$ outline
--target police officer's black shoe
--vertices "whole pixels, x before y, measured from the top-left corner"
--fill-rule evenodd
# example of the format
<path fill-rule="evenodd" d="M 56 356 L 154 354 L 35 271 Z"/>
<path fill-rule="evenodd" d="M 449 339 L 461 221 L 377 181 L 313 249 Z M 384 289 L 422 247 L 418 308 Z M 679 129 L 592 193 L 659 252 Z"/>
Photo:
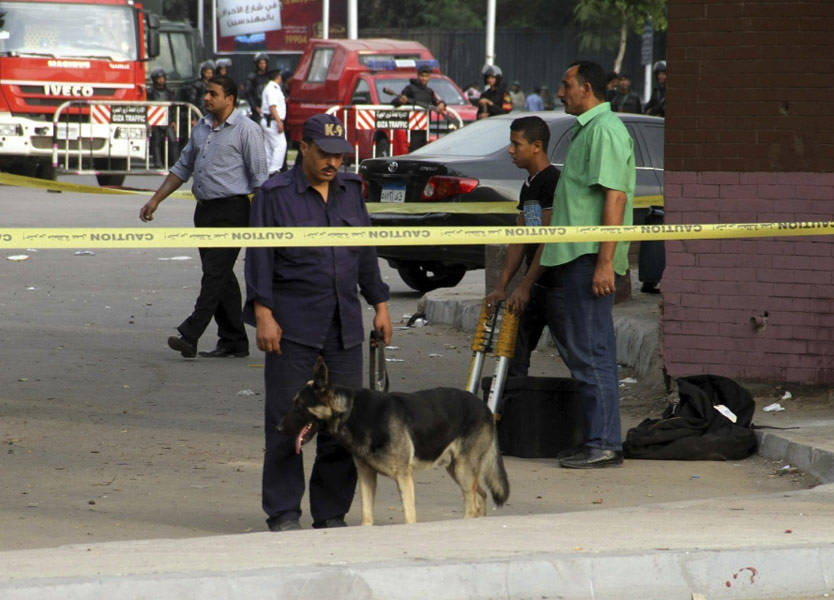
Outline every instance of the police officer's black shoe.
<path fill-rule="evenodd" d="M 168 337 L 168 346 L 172 349 L 180 352 L 183 357 L 190 358 L 194 358 L 196 355 L 196 343 L 192 343 L 181 336 L 178 337 L 174 336 Z"/>
<path fill-rule="evenodd" d="M 322 528 L 330 528 L 347 527 L 346 523 L 342 517 L 334 517 L 326 520 L 315 522 L 313 524 L 313 528 L 317 529 Z"/>
<path fill-rule="evenodd" d="M 200 351 L 199 354 L 201 357 L 218 358 L 236 357 L 237 358 L 246 357 L 250 355 L 248 349 L 236 350 L 221 346 L 217 346 L 213 351 Z"/>

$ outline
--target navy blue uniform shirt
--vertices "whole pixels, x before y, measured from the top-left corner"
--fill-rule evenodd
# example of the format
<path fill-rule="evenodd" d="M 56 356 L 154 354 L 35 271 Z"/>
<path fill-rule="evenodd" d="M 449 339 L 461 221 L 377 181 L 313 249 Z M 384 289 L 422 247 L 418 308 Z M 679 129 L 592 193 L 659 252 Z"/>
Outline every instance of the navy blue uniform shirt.
<path fill-rule="evenodd" d="M 245 267 L 247 297 L 244 309 L 244 321 L 255 326 L 254 301 L 270 308 L 282 331 L 282 338 L 311 347 L 322 348 L 328 330 L 334 318 L 338 317 L 344 349 L 363 343 L 364 338 L 362 309 L 359 292 L 371 306 L 389 299 L 389 289 L 380 276 L 375 247 L 293 247 L 279 248 L 257 247 L 247 248 Z M 338 173 L 330 185 L 327 203 L 308 183 L 300 165 L 296 165 L 293 169 L 270 178 L 256 192 L 251 208 L 250 227 L 322 227 L 369 226 L 370 220 L 362 197 L 361 179 L 355 174 Z"/>

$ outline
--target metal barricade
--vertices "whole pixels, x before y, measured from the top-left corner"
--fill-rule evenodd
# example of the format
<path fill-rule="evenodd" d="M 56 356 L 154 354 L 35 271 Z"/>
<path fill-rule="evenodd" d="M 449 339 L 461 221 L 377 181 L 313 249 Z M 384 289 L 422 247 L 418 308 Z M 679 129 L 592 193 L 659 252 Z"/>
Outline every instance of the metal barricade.
<path fill-rule="evenodd" d="M 412 131 L 425 131 L 429 142 L 433 133 L 437 137 L 456 129 L 463 127 L 463 120 L 455 110 L 447 106 L 443 111 L 439 111 L 434 107 L 425 107 L 417 105 L 405 105 L 395 106 L 383 104 L 358 104 L 349 106 L 337 105 L 328 108 L 326 114 L 341 114 L 341 118 L 347 130 L 353 130 L 353 145 L 355 150 L 354 169 L 358 173 L 360 158 L 359 132 L 366 131 L 376 132 L 385 130 L 390 148 L 394 149 L 394 132 L 405 130 L 407 134 L 406 140 L 410 145 Z M 372 159 L 377 156 L 375 139 L 372 134 L 370 142 Z M 446 125 L 441 128 L 441 123 Z"/>
<path fill-rule="evenodd" d="M 197 107 L 187 102 L 171 101 L 117 101 L 73 100 L 59 105 L 53 117 L 52 146 L 52 166 L 61 174 L 123 175 L 166 174 L 169 166 L 179 157 L 176 148 L 182 148 L 189 138 L 192 126 L 202 115 Z M 162 149 L 155 158 L 151 142 L 156 141 L 162 135 Z"/>

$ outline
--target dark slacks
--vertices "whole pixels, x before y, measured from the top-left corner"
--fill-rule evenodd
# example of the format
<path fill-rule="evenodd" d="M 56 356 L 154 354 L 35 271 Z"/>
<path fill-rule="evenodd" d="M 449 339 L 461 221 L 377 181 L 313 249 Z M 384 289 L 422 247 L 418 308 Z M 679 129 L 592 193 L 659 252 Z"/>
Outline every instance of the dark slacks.
<path fill-rule="evenodd" d="M 543 332 L 549 321 L 546 293 L 546 288 L 535 283 L 531 289 L 529 301 L 519 320 L 514 357 L 510 361 L 508 367 L 508 376 L 527 376 L 530 364 L 531 353 L 537 346 Z"/>
<path fill-rule="evenodd" d="M 199 248 L 203 272 L 200 292 L 191 315 L 180 324 L 177 328 L 184 338 L 196 344 L 213 317 L 218 325 L 218 345 L 234 350 L 248 350 L 248 340 L 242 317 L 242 301 L 240 287 L 233 268 L 241 248 Z M 194 214 L 195 227 L 248 227 L 250 204 L 247 196 L 234 196 L 227 198 L 198 202 Z"/>
<path fill-rule="evenodd" d="M 301 512 L 301 501 L 305 488 L 302 454 L 295 454 L 295 439 L 278 432 L 277 427 L 285 414 L 290 410 L 294 395 L 312 378 L 313 368 L 318 356 L 323 356 L 327 365 L 331 383 L 356 389 L 362 387 L 362 345 L 344 350 L 341 345 L 338 322 L 334 319 L 323 348 L 319 349 L 285 340 L 281 341 L 282 355 L 267 354 L 265 364 L 266 403 L 265 408 L 265 430 L 266 448 L 264 462 L 262 488 L 262 504 L 269 522 L 300 518 Z M 316 456 L 310 479 L 310 512 L 314 523 L 345 515 L 350 509 L 356 485 L 356 471 L 351 455 L 332 437 L 320 431 L 316 440 Z"/>

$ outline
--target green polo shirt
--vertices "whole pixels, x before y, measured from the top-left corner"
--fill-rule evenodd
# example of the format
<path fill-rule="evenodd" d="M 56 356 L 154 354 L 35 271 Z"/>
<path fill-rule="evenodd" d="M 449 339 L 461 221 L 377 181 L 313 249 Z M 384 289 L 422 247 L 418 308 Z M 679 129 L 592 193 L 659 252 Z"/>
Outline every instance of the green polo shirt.
<path fill-rule="evenodd" d="M 605 187 L 625 192 L 627 199 L 623 221 L 623 225 L 631 225 L 633 221 L 632 208 L 636 177 L 633 141 L 622 121 L 611 111 L 609 102 L 604 102 L 578 116 L 554 197 L 551 226 L 601 226 L 605 195 Z M 599 242 L 550 243 L 545 245 L 540 262 L 545 266 L 554 266 L 569 262 L 582 255 L 599 253 Z M 628 267 L 628 254 L 629 242 L 617 242 L 613 262 L 614 272 L 623 275 Z"/>

